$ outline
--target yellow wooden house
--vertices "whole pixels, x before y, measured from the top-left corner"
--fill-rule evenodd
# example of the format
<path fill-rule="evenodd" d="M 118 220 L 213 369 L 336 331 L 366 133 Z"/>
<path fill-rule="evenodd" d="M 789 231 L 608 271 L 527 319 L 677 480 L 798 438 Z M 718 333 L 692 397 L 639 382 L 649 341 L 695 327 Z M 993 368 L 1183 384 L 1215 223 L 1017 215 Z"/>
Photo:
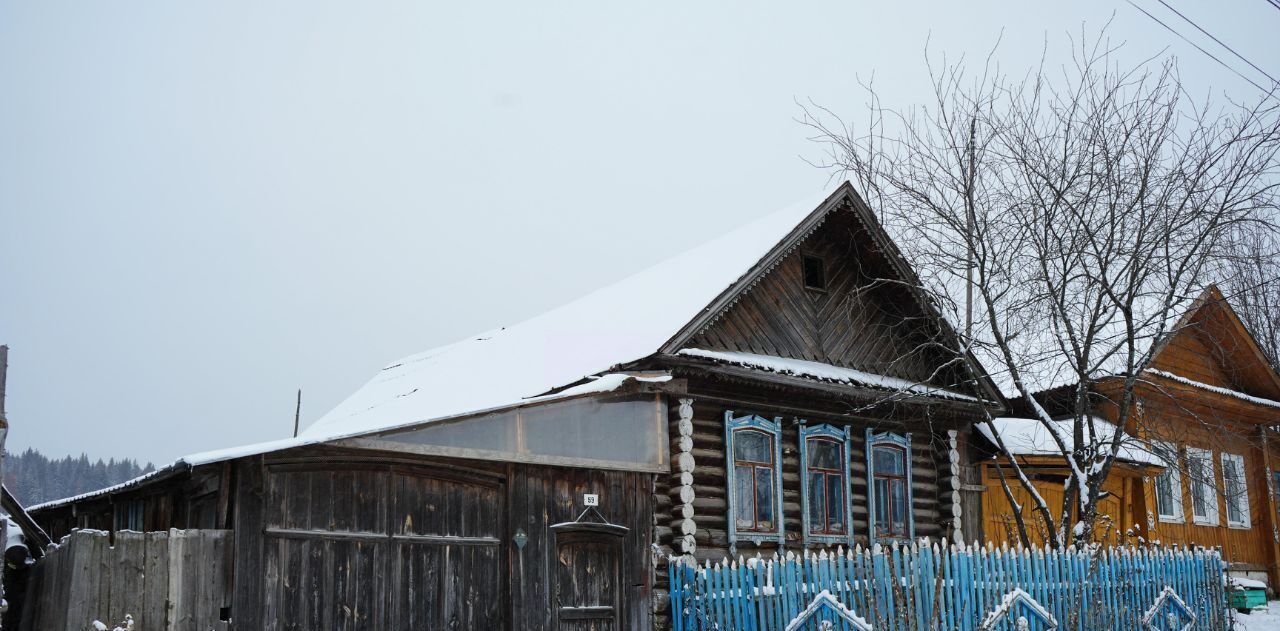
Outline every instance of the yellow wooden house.
<path fill-rule="evenodd" d="M 1280 376 L 1219 289 L 1210 286 L 1155 348 L 1142 372 L 1125 431 L 1130 438 L 1105 483 L 1097 538 L 1110 543 L 1142 541 L 1220 549 L 1234 576 L 1266 581 L 1274 588 L 1280 584 L 1280 525 L 1276 493 L 1280 475 Z M 1048 430 L 1037 420 L 1007 417 L 994 423 L 1053 510 L 1061 506 L 1066 467 L 1056 450 L 1047 447 Z M 983 490 L 983 534 L 989 541 L 1016 543 L 1015 506 L 1019 506 L 1030 524 L 1036 521 L 1030 513 L 1031 499 L 1015 479 L 1008 479 L 1015 504 L 1010 503 L 1000 477 L 1012 475 L 1006 456 L 991 457 L 979 464 Z M 1102 379 L 1094 386 L 1099 419 L 1114 422 L 1121 377 Z M 1115 431 L 1112 423 L 1098 423 L 1099 432 Z M 992 429 L 979 425 L 980 433 L 990 437 Z"/>

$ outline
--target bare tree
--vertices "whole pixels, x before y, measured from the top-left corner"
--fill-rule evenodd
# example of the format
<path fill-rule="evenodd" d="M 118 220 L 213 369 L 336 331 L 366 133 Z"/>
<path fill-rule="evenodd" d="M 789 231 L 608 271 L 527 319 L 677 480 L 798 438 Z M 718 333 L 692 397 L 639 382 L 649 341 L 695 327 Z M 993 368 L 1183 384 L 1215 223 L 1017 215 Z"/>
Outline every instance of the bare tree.
<path fill-rule="evenodd" d="M 815 104 L 803 106 L 803 120 L 828 152 L 819 166 L 850 175 L 919 273 L 923 284 L 962 332 L 957 352 L 973 352 L 1011 396 L 1021 397 L 1069 467 L 1063 500 L 1053 506 L 1043 498 L 996 432 L 999 448 L 1009 456 L 1002 476 L 1007 499 L 1016 505 L 1012 488 L 1021 487 L 1030 498 L 1034 525 L 1025 522 L 1016 508 L 1022 540 L 1033 527 L 1054 548 L 1092 539 L 1104 482 L 1125 446 L 1126 433 L 1107 429 L 1097 419 L 1099 379 L 1120 379 L 1108 402 L 1119 411 L 1118 427 L 1129 427 L 1140 373 L 1152 351 L 1207 283 L 1225 278 L 1233 234 L 1270 234 L 1267 219 L 1276 209 L 1280 114 L 1271 94 L 1252 104 L 1193 102 L 1181 84 L 1175 59 L 1158 57 L 1127 68 L 1103 32 L 1071 41 L 1071 63 L 1051 70 L 1044 62 L 1020 78 L 1000 72 L 989 60 L 972 76 L 965 63 L 927 62 L 934 90 L 931 103 L 898 110 L 884 107 L 870 83 L 865 127 L 851 126 L 833 111 Z M 1067 415 L 1051 413 L 1047 392 Z"/>
<path fill-rule="evenodd" d="M 1280 258 L 1277 254 L 1280 250 L 1275 234 L 1268 230 L 1250 229 L 1238 233 L 1228 274 L 1223 283 L 1223 291 L 1231 301 L 1234 308 L 1248 327 L 1273 366 L 1280 366 Z"/>

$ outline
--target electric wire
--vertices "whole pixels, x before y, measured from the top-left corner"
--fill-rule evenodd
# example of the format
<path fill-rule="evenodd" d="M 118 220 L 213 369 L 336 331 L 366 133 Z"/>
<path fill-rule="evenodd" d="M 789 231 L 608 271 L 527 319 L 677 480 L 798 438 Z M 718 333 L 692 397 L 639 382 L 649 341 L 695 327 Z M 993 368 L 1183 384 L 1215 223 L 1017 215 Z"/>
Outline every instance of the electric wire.
<path fill-rule="evenodd" d="M 1280 81 L 1264 70 L 1246 58 L 1231 47 L 1207 31 L 1170 4 L 1165 0 L 1157 0 L 1163 5 L 1176 14 L 1185 21 L 1217 43 L 1250 66 L 1271 80 L 1273 84 L 1280 84 Z"/>
<path fill-rule="evenodd" d="M 1194 42 L 1189 39 L 1152 14 L 1141 7 L 1131 0 L 1125 0 L 1131 5 L 1172 33 L 1218 63 L 1263 92 L 1274 97 L 1273 91 L 1265 88 L 1236 69 Z"/>

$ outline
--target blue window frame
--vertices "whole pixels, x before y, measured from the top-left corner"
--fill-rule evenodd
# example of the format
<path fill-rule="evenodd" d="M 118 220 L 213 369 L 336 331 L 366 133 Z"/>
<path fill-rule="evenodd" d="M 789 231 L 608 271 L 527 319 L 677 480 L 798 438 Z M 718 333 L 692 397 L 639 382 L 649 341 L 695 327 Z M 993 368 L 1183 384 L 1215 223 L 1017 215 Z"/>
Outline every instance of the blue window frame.
<path fill-rule="evenodd" d="M 784 522 L 782 509 L 781 462 L 781 418 L 771 420 L 755 415 L 735 417 L 733 411 L 725 411 L 725 435 L 727 466 L 729 513 L 728 520 L 730 545 L 734 546 L 739 541 L 765 542 L 774 540 L 781 545 L 784 541 Z"/>
<path fill-rule="evenodd" d="M 869 428 L 866 433 L 866 444 L 869 515 L 869 539 L 873 544 L 878 540 L 914 540 L 914 523 L 912 514 L 911 465 L 911 435 L 888 432 L 877 432 Z"/>
<path fill-rule="evenodd" d="M 853 543 L 851 504 L 849 494 L 849 451 L 850 444 L 849 429 L 826 424 L 810 426 L 801 421 L 800 440 L 803 528 L 804 542 L 827 543 Z"/>

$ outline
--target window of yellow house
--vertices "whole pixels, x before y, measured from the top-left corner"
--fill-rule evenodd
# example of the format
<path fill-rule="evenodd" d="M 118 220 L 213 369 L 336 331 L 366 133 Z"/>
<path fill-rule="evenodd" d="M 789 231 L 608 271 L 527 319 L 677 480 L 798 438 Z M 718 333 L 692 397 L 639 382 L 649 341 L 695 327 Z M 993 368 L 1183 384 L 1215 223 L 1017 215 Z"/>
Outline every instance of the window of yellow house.
<path fill-rule="evenodd" d="M 1227 526 L 1235 528 L 1249 528 L 1251 519 L 1248 496 L 1247 481 L 1243 456 L 1235 454 L 1222 453 L 1221 457 L 1223 476 Z"/>
<path fill-rule="evenodd" d="M 1182 489 L 1182 478 L 1177 449 L 1174 445 L 1163 443 L 1158 445 L 1161 456 L 1167 461 L 1167 467 L 1164 472 L 1155 479 L 1156 501 L 1158 518 L 1161 522 L 1172 523 L 1185 523 Z"/>
<path fill-rule="evenodd" d="M 1219 524 L 1215 465 L 1211 452 L 1203 449 L 1187 448 L 1187 470 L 1191 493 L 1193 521 L 1199 525 L 1210 525 L 1215 526 Z"/>

